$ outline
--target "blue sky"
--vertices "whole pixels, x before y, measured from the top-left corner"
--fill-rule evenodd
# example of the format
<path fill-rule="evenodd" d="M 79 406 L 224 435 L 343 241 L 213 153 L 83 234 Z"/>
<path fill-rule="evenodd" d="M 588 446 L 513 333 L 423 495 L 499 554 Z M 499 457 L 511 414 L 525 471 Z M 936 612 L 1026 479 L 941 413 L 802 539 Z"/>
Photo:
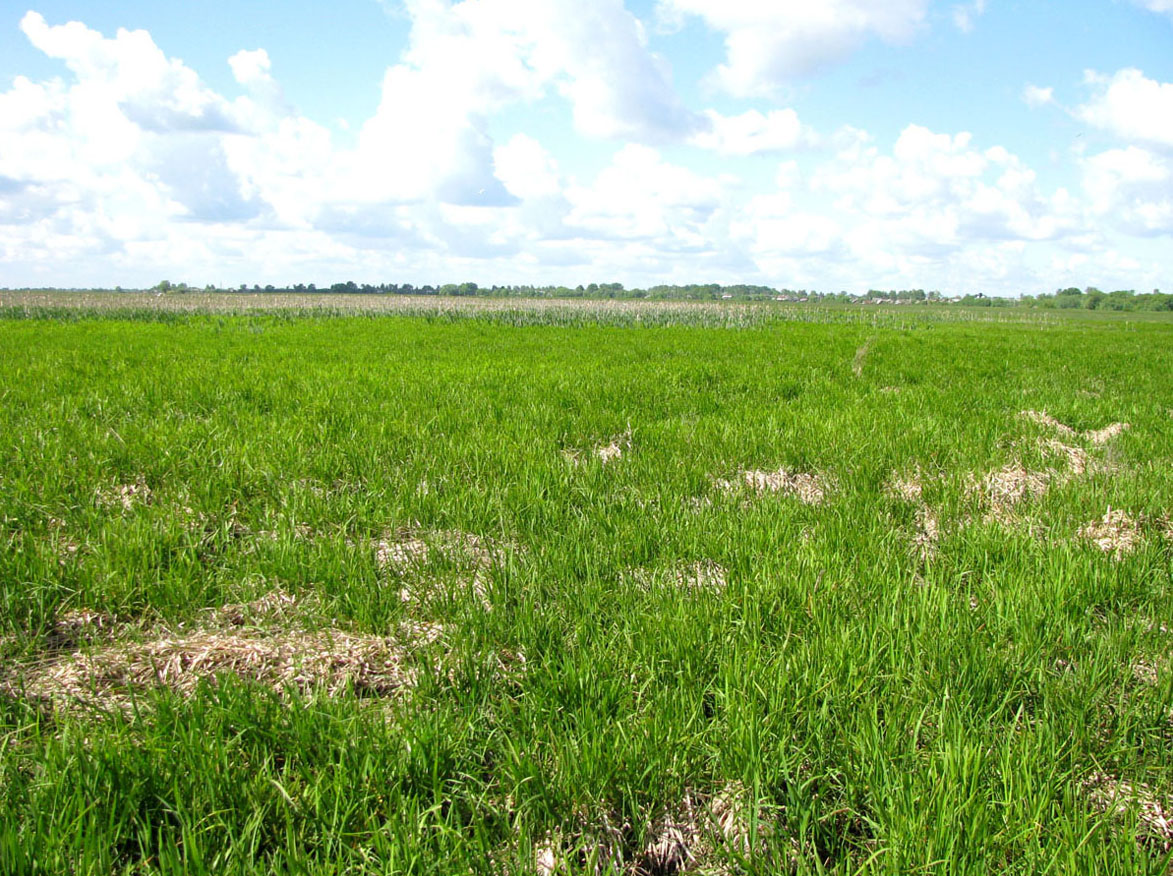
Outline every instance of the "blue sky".
<path fill-rule="evenodd" d="M 814 289 L 923 288 L 953 293 L 1034 294 L 1068 285 L 1173 290 L 1173 0 L 1022 0 L 773 0 L 369 0 L 171 3 L 55 1 L 0 9 L 0 286 L 151 285 L 165 278 L 194 284 L 376 282 L 580 283 L 745 282 Z"/>

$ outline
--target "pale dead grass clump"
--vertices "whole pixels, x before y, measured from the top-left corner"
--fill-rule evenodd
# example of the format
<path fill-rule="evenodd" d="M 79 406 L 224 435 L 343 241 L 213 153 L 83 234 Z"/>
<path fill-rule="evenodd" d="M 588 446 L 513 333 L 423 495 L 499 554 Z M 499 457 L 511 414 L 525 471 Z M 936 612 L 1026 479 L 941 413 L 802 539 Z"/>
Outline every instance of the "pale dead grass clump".
<path fill-rule="evenodd" d="M 218 628 L 231 627 L 257 626 L 265 623 L 286 622 L 296 619 L 316 607 L 318 603 L 316 596 L 298 597 L 279 588 L 270 591 L 252 601 L 243 603 L 231 603 L 205 610 L 210 625 Z"/>
<path fill-rule="evenodd" d="M 431 553 L 431 547 L 420 537 L 409 535 L 403 535 L 398 537 L 384 538 L 377 541 L 375 545 L 376 563 L 379 569 L 401 574 L 417 569 L 426 564 Z"/>
<path fill-rule="evenodd" d="M 706 818 L 691 794 L 686 793 L 676 812 L 664 812 L 652 827 L 646 844 L 642 851 L 636 864 L 635 872 L 653 874 L 685 872 L 708 850 L 704 848 L 706 838 L 703 834 Z"/>
<path fill-rule="evenodd" d="M 103 488 L 99 487 L 95 493 L 96 502 L 101 507 L 109 509 L 120 509 L 124 512 L 130 512 L 138 506 L 149 504 L 152 500 L 152 491 L 143 478 L 139 477 L 134 482 L 118 484 Z"/>
<path fill-rule="evenodd" d="M 519 551 L 518 546 L 458 530 L 424 530 L 412 527 L 387 533 L 375 542 L 376 562 L 380 569 L 400 574 L 415 571 L 429 563 L 439 560 L 459 565 L 470 565 L 483 569 L 502 564 L 511 551 Z"/>
<path fill-rule="evenodd" d="M 679 804 L 661 813 L 647 825 L 641 840 L 630 824 L 618 824 L 605 814 L 589 820 L 581 817 L 568 829 L 549 834 L 535 848 L 534 856 L 536 872 L 547 875 L 589 869 L 597 873 L 609 872 L 645 876 L 682 873 L 729 874 L 738 872 L 731 860 L 753 856 L 763 862 L 780 865 L 776 825 L 740 783 L 731 783 L 714 796 L 686 792 Z M 791 842 L 786 851 L 792 862 L 796 852 Z"/>
<path fill-rule="evenodd" d="M 1132 675 L 1137 682 L 1148 685 L 1155 685 L 1158 683 L 1160 674 L 1158 664 L 1152 660 L 1142 659 L 1133 663 L 1131 667 Z"/>
<path fill-rule="evenodd" d="M 292 527 L 289 532 L 292 538 L 296 541 L 309 541 L 316 537 L 316 533 L 311 525 L 304 523 L 295 523 Z M 277 544 L 281 539 L 281 532 L 278 530 L 267 530 L 259 530 L 255 533 L 259 539 L 263 539 Z"/>
<path fill-rule="evenodd" d="M 49 648 L 58 649 L 73 648 L 85 643 L 110 636 L 123 625 L 115 615 L 97 610 L 84 608 L 67 611 L 57 617 L 48 637 Z"/>
<path fill-rule="evenodd" d="M 570 871 L 583 872 L 592 871 L 597 874 L 624 873 L 624 843 L 626 833 L 630 831 L 630 825 L 614 823 L 605 811 L 593 816 L 581 813 L 567 829 L 552 832 L 540 841 L 534 851 L 536 872 L 542 876 L 552 876 Z"/>
<path fill-rule="evenodd" d="M 1113 510 L 1110 506 L 1104 516 L 1098 520 L 1087 523 L 1078 530 L 1078 537 L 1089 540 L 1102 551 L 1111 554 L 1118 559 L 1133 551 L 1142 543 L 1143 537 L 1139 521 L 1120 509 Z"/>
<path fill-rule="evenodd" d="M 1047 491 L 1055 474 L 1052 470 L 1037 471 L 1026 468 L 1021 462 L 1016 461 L 1007 464 L 1001 468 L 986 474 L 979 484 L 980 493 L 992 510 L 997 511 L 1008 509 L 1027 499 L 1037 499 Z"/>
<path fill-rule="evenodd" d="M 594 451 L 601 464 L 605 465 L 622 457 L 631 448 L 631 441 L 629 436 L 621 436 L 613 439 L 608 443 L 598 447 Z"/>
<path fill-rule="evenodd" d="M 563 455 L 568 461 L 576 465 L 583 464 L 587 459 L 592 457 L 598 459 L 601 465 L 606 465 L 622 458 L 631 451 L 633 444 L 632 428 L 629 424 L 626 430 L 622 433 L 613 437 L 607 441 L 596 444 L 588 451 L 572 448 L 563 449 Z"/>
<path fill-rule="evenodd" d="M 1111 467 L 1093 456 L 1084 448 L 1053 438 L 1040 438 L 1034 444 L 1045 456 L 1059 459 L 1060 465 L 1041 468 L 1029 467 L 1017 458 L 980 477 L 974 474 L 967 475 L 967 492 L 978 499 L 985 509 L 984 522 L 998 524 L 1008 529 L 1021 530 L 1035 538 L 1044 534 L 1038 522 L 1020 514 L 1020 506 L 1030 500 L 1038 500 L 1053 487 L 1060 486 L 1075 478 L 1111 471 Z M 1040 425 L 1051 427 L 1065 436 L 1086 438 L 1092 433 L 1079 433 L 1044 412 L 1022 411 L 1022 416 Z"/>
<path fill-rule="evenodd" d="M 887 495 L 916 507 L 911 544 L 914 555 L 922 562 L 934 556 L 943 534 L 943 528 L 937 513 L 923 501 L 924 475 L 919 465 L 910 473 L 894 472 L 885 486 Z"/>
<path fill-rule="evenodd" d="M 1099 466 L 1084 449 L 1063 443 L 1055 439 L 1040 439 L 1039 446 L 1046 453 L 1060 457 L 1065 461 L 1067 469 L 1072 476 L 1080 476 L 1098 470 Z"/>
<path fill-rule="evenodd" d="M 861 378 L 862 376 L 864 365 L 874 339 L 870 337 L 864 344 L 857 348 L 853 359 L 852 368 L 853 373 L 856 378 Z"/>
<path fill-rule="evenodd" d="M 987 473 L 979 479 L 975 474 L 967 474 L 966 492 L 977 499 L 986 510 L 981 522 L 988 524 L 997 524 L 1009 530 L 1023 531 L 1032 536 L 1038 534 L 1035 522 L 1019 514 L 1017 510 L 1019 505 L 1029 499 L 1036 499 L 1045 494 L 1059 473 L 1052 469 L 1038 470 L 1029 469 L 1018 461 L 1013 461 L 996 470 Z M 963 526 L 973 523 L 973 519 L 968 517 L 961 522 Z"/>
<path fill-rule="evenodd" d="M 682 589 L 697 590 L 711 590 L 720 591 L 725 589 L 727 582 L 727 573 L 724 567 L 711 560 L 704 559 L 677 567 L 673 570 L 672 577 L 674 585 Z"/>
<path fill-rule="evenodd" d="M 1040 426 L 1052 429 L 1066 436 L 1076 436 L 1076 430 L 1043 411 L 1029 410 L 1020 411 L 1020 416 Z"/>
<path fill-rule="evenodd" d="M 435 641 L 443 631 L 437 625 L 409 629 L 400 637 L 358 635 L 336 630 L 312 630 L 228 632 L 217 630 L 198 630 L 185 635 L 107 645 L 88 653 L 76 652 L 63 659 L 36 666 L 21 675 L 14 687 L 30 697 L 66 704 L 77 703 L 103 707 L 126 708 L 135 694 L 162 687 L 189 697 L 201 683 L 229 674 L 282 693 L 291 688 L 303 694 L 322 692 L 331 697 L 351 689 L 360 694 L 384 697 L 414 685 L 417 676 L 409 661 L 413 648 Z"/>
<path fill-rule="evenodd" d="M 1020 416 L 1040 426 L 1051 429 L 1067 437 L 1079 437 L 1097 446 L 1106 444 L 1130 428 L 1130 423 L 1116 422 L 1097 430 L 1088 430 L 1080 432 L 1058 420 L 1044 411 L 1027 410 L 1020 412 Z"/>
<path fill-rule="evenodd" d="M 658 570 L 646 567 L 637 567 L 620 572 L 620 580 L 646 590 L 659 586 L 666 586 L 683 591 L 711 591 L 718 592 L 724 590 L 727 584 L 727 571 L 723 566 L 709 559 L 702 559 L 691 562 L 679 563 L 667 569 Z"/>
<path fill-rule="evenodd" d="M 928 506 L 923 506 L 917 509 L 915 517 L 915 528 L 912 541 L 913 550 L 921 560 L 926 560 L 935 555 L 941 536 L 941 526 L 937 515 Z"/>
<path fill-rule="evenodd" d="M 1143 845 L 1154 846 L 1164 853 L 1173 850 L 1173 799 L 1157 795 L 1146 783 L 1131 783 L 1102 772 L 1096 772 L 1084 782 L 1093 806 L 1099 812 L 1119 818 L 1137 817 L 1136 834 L 1138 842 Z"/>
<path fill-rule="evenodd" d="M 1096 445 L 1102 445 L 1107 443 L 1117 437 L 1131 427 L 1128 423 L 1115 422 L 1099 430 L 1090 430 L 1083 433 L 1084 438 Z"/>
<path fill-rule="evenodd" d="M 902 473 L 894 472 L 885 487 L 885 491 L 888 495 L 905 502 L 912 503 L 920 502 L 923 494 L 923 475 L 918 465 L 912 473 Z"/>
<path fill-rule="evenodd" d="M 732 479 L 718 479 L 713 482 L 717 489 L 729 494 L 747 491 L 759 496 L 767 494 L 780 494 L 797 498 L 806 504 L 819 505 L 824 503 L 830 490 L 830 485 L 825 476 L 817 473 L 797 472 L 793 473 L 784 468 L 775 471 L 753 470 L 742 470 Z"/>
<path fill-rule="evenodd" d="M 51 517 L 47 521 L 51 539 L 56 551 L 59 564 L 64 567 L 68 565 L 81 555 L 82 544 L 68 534 L 65 522 L 59 518 Z"/>
<path fill-rule="evenodd" d="M 366 696 L 386 696 L 412 687 L 417 677 L 411 660 L 416 651 L 439 640 L 444 631 L 439 624 L 419 623 L 402 624 L 394 636 L 362 635 L 338 629 L 308 629 L 300 622 L 310 600 L 300 600 L 278 589 L 250 602 L 226 605 L 207 611 L 207 624 L 191 631 L 158 627 L 138 629 L 142 639 L 121 638 L 133 627 L 101 612 L 85 610 L 63 614 L 55 626 L 57 652 L 42 655 L 36 662 L 11 668 L 0 681 L 0 687 L 13 694 L 51 703 L 67 710 L 79 707 L 122 710 L 130 708 L 136 695 L 161 687 L 189 697 L 200 684 L 229 674 L 283 693 L 291 689 L 303 694 L 337 695 L 349 689 Z M 87 644 L 86 650 L 69 650 Z"/>
<path fill-rule="evenodd" d="M 456 530 L 423 531 L 412 527 L 387 534 L 375 542 L 376 565 L 380 571 L 397 577 L 401 583 L 400 596 L 404 602 L 418 601 L 430 595 L 449 596 L 461 589 L 468 590 L 486 611 L 491 610 L 491 603 L 488 597 L 489 577 L 492 569 L 503 564 L 511 552 L 522 551 L 519 546 Z M 451 574 L 429 574 L 429 566 L 435 563 L 446 563 L 454 568 Z"/>

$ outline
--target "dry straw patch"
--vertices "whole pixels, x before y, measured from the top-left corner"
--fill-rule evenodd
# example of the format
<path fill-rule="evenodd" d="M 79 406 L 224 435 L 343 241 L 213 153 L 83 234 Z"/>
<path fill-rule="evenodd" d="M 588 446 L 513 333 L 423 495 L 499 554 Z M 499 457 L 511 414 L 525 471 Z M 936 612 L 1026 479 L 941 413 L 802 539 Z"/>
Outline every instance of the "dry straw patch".
<path fill-rule="evenodd" d="M 425 531 L 408 527 L 386 535 L 374 543 L 376 564 L 381 572 L 396 576 L 401 582 L 400 597 L 405 602 L 419 601 L 430 595 L 449 596 L 455 592 L 454 588 L 470 591 L 486 611 L 492 609 L 488 595 L 489 574 L 493 568 L 503 565 L 510 553 L 521 551 L 519 546 L 456 530 Z M 429 573 L 429 565 L 446 562 L 456 568 L 454 577 Z"/>
<path fill-rule="evenodd" d="M 1074 476 L 1080 476 L 1097 471 L 1099 467 L 1098 463 L 1090 457 L 1086 450 L 1075 446 L 1069 445 L 1055 439 L 1041 439 L 1038 445 L 1045 453 L 1060 457 L 1066 464 L 1067 470 Z"/>
<path fill-rule="evenodd" d="M 258 630 L 234 633 L 217 630 L 198 630 L 186 635 L 166 635 L 143 642 L 110 645 L 31 668 L 6 686 L 31 697 L 66 705 L 75 704 L 119 708 L 129 707 L 133 694 L 163 687 L 189 697 L 200 684 L 229 674 L 283 693 L 290 689 L 306 694 L 321 692 L 331 697 L 351 689 L 363 695 L 387 696 L 414 685 L 417 671 L 409 665 L 413 649 L 438 639 L 442 630 L 436 625 L 409 629 L 402 637 L 357 635 L 337 630 L 270 632 Z"/>
<path fill-rule="evenodd" d="M 824 503 L 831 488 L 827 478 L 819 473 L 796 472 L 792 473 L 783 467 L 775 471 L 753 470 L 741 470 L 731 479 L 716 479 L 713 484 L 718 490 L 730 494 L 749 492 L 758 496 L 769 494 L 780 494 L 796 498 L 806 504 L 819 505 Z"/>
<path fill-rule="evenodd" d="M 74 538 L 68 534 L 65 522 L 59 518 L 51 517 L 47 520 L 50 535 L 50 539 L 55 548 L 59 564 L 64 567 L 77 559 L 82 552 L 82 544 Z"/>
<path fill-rule="evenodd" d="M 861 378 L 862 376 L 864 365 L 874 339 L 870 338 L 857 349 L 853 358 L 852 369 L 853 373 L 856 378 Z"/>
<path fill-rule="evenodd" d="M 582 464 L 589 458 L 597 458 L 601 465 L 606 465 L 622 458 L 630 452 L 633 446 L 632 431 L 630 423 L 626 430 L 622 433 L 613 437 L 606 442 L 601 442 L 595 445 L 588 451 L 572 448 L 564 449 L 563 454 L 566 459 L 576 465 Z"/>
<path fill-rule="evenodd" d="M 542 876 L 551 876 L 571 871 L 584 872 L 592 871 L 597 874 L 628 872 L 625 868 L 624 841 L 631 827 L 625 823 L 616 825 L 605 812 L 591 817 L 582 813 L 569 828 L 551 833 L 538 843 L 534 851 L 535 871 Z"/>
<path fill-rule="evenodd" d="M 1066 436 L 1076 436 L 1076 430 L 1043 411 L 1029 410 L 1020 411 L 1020 416 L 1040 426 L 1052 429 Z"/>
<path fill-rule="evenodd" d="M 1085 439 L 1096 445 L 1102 445 L 1107 443 L 1117 437 L 1131 427 L 1128 423 L 1115 422 L 1099 430 L 1090 430 L 1083 433 Z"/>
<path fill-rule="evenodd" d="M 934 555 L 943 534 L 943 528 L 936 512 L 923 502 L 924 474 L 918 465 L 912 473 L 894 473 L 885 486 L 885 492 L 893 498 L 916 506 L 914 526 L 911 542 L 912 549 L 917 558 L 923 562 Z"/>
<path fill-rule="evenodd" d="M 535 870 L 543 875 L 591 869 L 596 873 L 612 872 L 642 876 L 684 873 L 732 874 L 738 871 L 729 860 L 755 855 L 759 861 L 780 864 L 776 857 L 777 827 L 742 785 L 733 782 L 713 796 L 686 792 L 679 804 L 661 813 L 648 824 L 641 840 L 629 824 L 618 825 L 605 814 L 591 819 L 579 818 L 570 828 L 547 835 L 535 849 Z M 793 844 L 788 844 L 790 858 L 794 855 Z"/>
<path fill-rule="evenodd" d="M 711 591 L 718 592 L 724 590 L 727 584 L 727 569 L 710 559 L 701 559 L 691 562 L 677 564 L 666 570 L 657 570 L 645 567 L 638 567 L 624 571 L 620 576 L 621 581 L 629 582 L 642 589 L 650 589 L 657 586 L 667 586 L 684 591 Z"/>
<path fill-rule="evenodd" d="M 376 562 L 381 570 L 402 574 L 415 571 L 428 564 L 440 560 L 459 565 L 470 565 L 483 569 L 502 564 L 511 552 L 519 550 L 517 546 L 458 530 L 423 530 L 416 528 L 407 528 L 388 533 L 375 542 Z"/>
<path fill-rule="evenodd" d="M 920 559 L 927 560 L 934 555 L 941 538 L 941 526 L 937 516 L 928 506 L 923 506 L 917 510 L 915 520 L 915 528 L 912 541 L 912 546 L 914 551 Z"/>
<path fill-rule="evenodd" d="M 893 473 L 885 487 L 885 491 L 888 495 L 905 502 L 914 503 L 921 501 L 923 493 L 923 475 L 918 465 L 912 473 Z"/>
<path fill-rule="evenodd" d="M 1143 539 L 1140 522 L 1122 510 L 1109 508 L 1104 516 L 1098 520 L 1087 523 L 1078 530 L 1078 537 L 1090 541 L 1103 552 L 1112 554 L 1114 558 L 1119 559 L 1136 549 L 1141 543 Z"/>
<path fill-rule="evenodd" d="M 1026 468 L 1021 462 L 1014 461 L 998 469 L 987 473 L 981 480 L 977 487 L 982 497 L 992 510 L 996 512 L 1008 509 L 1027 499 L 1037 499 L 1047 491 L 1055 475 L 1055 471 L 1049 470 L 1038 471 Z"/>
<path fill-rule="evenodd" d="M 1163 674 L 1164 667 L 1159 667 L 1155 661 L 1144 659 L 1132 663 L 1131 670 L 1134 680 L 1142 684 L 1151 685 L 1156 685 L 1159 681 L 1160 675 Z"/>
<path fill-rule="evenodd" d="M 287 623 L 302 617 L 318 606 L 317 596 L 298 597 L 278 588 L 270 591 L 252 601 L 243 603 L 231 603 L 204 611 L 211 625 L 218 628 L 256 626 L 278 622 Z"/>
<path fill-rule="evenodd" d="M 1080 432 L 1069 426 L 1043 411 L 1026 410 L 1020 412 L 1020 416 L 1040 426 L 1051 429 L 1067 437 L 1078 437 L 1088 441 L 1097 446 L 1106 444 L 1130 428 L 1130 424 L 1121 422 L 1114 422 L 1100 429 Z"/>
<path fill-rule="evenodd" d="M 48 647 L 57 650 L 75 648 L 82 644 L 109 637 L 124 626 L 115 615 L 91 609 L 73 609 L 58 616 L 48 636 Z"/>
<path fill-rule="evenodd" d="M 152 500 L 152 491 L 140 475 L 134 482 L 118 484 L 107 487 L 99 487 L 95 492 L 95 498 L 98 505 L 103 508 L 110 509 L 119 509 L 125 512 L 130 512 L 139 506 L 149 504 Z"/>
<path fill-rule="evenodd" d="M 1029 521 L 1021 520 L 1014 515 L 1013 510 L 1023 502 L 1040 498 L 1053 486 L 1062 484 L 1073 478 L 1081 477 L 1107 470 L 1103 463 L 1091 456 L 1084 448 L 1053 438 L 1040 438 L 1035 445 L 1045 456 L 1060 459 L 1060 467 L 1031 468 L 1017 459 L 980 477 L 969 474 L 967 492 L 978 497 L 988 510 L 986 520 L 1014 526 L 1029 525 Z M 1079 438 L 1095 444 L 1102 444 L 1129 428 L 1127 424 L 1115 423 L 1103 429 L 1081 433 L 1043 411 L 1026 410 L 1019 413 L 1021 417 L 1069 438 Z"/>
<path fill-rule="evenodd" d="M 195 630 L 147 629 L 141 641 L 116 640 L 132 628 L 100 612 L 82 611 L 64 614 L 56 625 L 57 647 L 65 650 L 86 643 L 92 646 L 84 651 L 66 651 L 11 670 L 0 685 L 14 695 L 21 695 L 69 709 L 79 706 L 127 710 L 137 695 L 161 687 L 189 697 L 201 683 L 229 675 L 276 690 L 335 696 L 347 690 L 370 696 L 386 696 L 411 687 L 417 679 L 412 659 L 416 651 L 439 640 L 444 629 L 436 624 L 404 624 L 394 636 L 361 635 L 337 629 L 311 630 L 297 622 L 307 609 L 307 604 L 277 589 L 251 602 L 225 605 L 207 612 L 207 624 Z"/>
<path fill-rule="evenodd" d="M 1096 772 L 1085 783 L 1093 807 L 1099 812 L 1120 818 L 1130 818 L 1135 815 L 1137 820 L 1136 833 L 1138 842 L 1143 845 L 1154 846 L 1164 853 L 1173 850 L 1173 798 L 1159 796 L 1145 783 L 1130 783 L 1102 772 Z"/>

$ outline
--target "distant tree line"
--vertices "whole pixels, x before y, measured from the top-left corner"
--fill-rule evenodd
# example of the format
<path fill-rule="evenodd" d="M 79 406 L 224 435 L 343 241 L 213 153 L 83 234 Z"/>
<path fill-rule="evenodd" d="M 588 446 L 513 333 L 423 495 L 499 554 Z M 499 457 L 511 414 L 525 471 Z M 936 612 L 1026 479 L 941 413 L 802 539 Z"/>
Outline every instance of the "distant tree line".
<path fill-rule="evenodd" d="M 1020 300 L 1023 305 L 1041 308 L 1056 309 L 1077 309 L 1123 311 L 1173 311 L 1173 294 L 1163 293 L 1155 289 L 1150 293 L 1137 293 L 1133 290 L 1120 290 L 1105 292 L 1094 287 L 1089 287 L 1083 290 L 1073 287 L 1058 290 L 1053 294 L 1045 294 L 1035 297 L 1025 296 Z"/>

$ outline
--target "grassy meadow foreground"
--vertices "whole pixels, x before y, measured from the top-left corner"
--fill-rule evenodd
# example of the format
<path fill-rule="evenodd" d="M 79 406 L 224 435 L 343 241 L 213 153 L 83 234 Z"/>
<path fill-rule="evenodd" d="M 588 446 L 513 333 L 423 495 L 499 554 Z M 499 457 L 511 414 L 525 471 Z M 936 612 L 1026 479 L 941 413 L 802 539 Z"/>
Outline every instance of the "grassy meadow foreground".
<path fill-rule="evenodd" d="M 6 874 L 395 873 L 1166 873 L 1173 840 L 1173 322 L 1156 318 L 982 317 L 698 305 L 440 310 L 396 314 L 208 313 L 8 302 L 0 317 L 0 871 Z"/>

